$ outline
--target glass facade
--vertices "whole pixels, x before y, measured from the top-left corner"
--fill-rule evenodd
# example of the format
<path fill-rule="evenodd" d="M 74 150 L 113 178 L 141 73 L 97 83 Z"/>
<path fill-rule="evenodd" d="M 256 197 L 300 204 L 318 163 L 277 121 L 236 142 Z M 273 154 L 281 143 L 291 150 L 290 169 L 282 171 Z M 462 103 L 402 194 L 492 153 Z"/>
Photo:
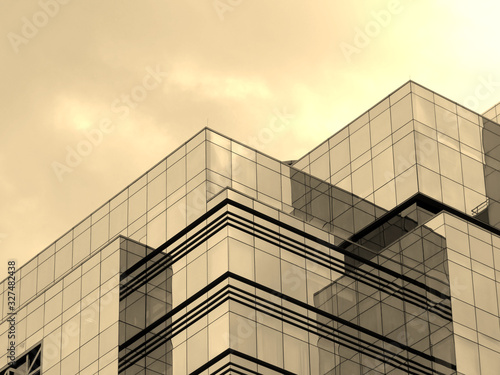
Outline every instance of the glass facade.
<path fill-rule="evenodd" d="M 312 151 L 293 163 L 284 163 L 205 128 L 17 271 L 16 362 L 9 364 L 7 349 L 9 325 L 7 279 L 0 284 L 0 373 L 47 374 L 313 374 L 497 374 L 500 370 L 500 278 L 500 149 L 500 135 L 496 107 L 481 116 L 410 81 Z"/>

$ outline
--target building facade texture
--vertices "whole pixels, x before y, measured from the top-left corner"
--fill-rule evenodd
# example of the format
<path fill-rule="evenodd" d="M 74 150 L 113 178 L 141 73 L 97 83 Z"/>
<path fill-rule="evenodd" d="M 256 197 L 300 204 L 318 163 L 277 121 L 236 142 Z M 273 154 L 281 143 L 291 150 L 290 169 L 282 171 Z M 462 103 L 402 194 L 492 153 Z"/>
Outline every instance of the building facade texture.
<path fill-rule="evenodd" d="M 9 364 L 7 348 L 9 324 L 7 279 L 1 283 L 0 374 L 86 375 L 145 374 L 294 374 L 324 375 L 379 374 L 500 374 L 500 128 L 496 106 L 482 116 L 410 81 L 299 160 L 284 163 L 205 128 L 18 270 L 16 274 L 16 362 Z"/>

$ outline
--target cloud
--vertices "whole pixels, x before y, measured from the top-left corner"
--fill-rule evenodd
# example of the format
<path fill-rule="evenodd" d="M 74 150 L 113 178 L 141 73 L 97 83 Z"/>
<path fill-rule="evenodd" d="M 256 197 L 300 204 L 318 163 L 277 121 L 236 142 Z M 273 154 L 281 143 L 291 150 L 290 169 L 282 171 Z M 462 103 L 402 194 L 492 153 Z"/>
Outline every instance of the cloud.
<path fill-rule="evenodd" d="M 410 78 L 460 102 L 475 92 L 479 77 L 497 73 L 500 54 L 494 47 L 500 27 L 496 19 L 499 6 L 447 0 L 438 2 L 401 0 L 404 11 L 390 22 L 349 64 L 338 47 L 341 42 L 352 42 L 356 27 L 362 28 L 378 12 L 388 7 L 388 1 L 360 2 L 317 2 L 313 4 L 295 0 L 243 1 L 221 20 L 210 1 L 189 0 L 176 2 L 149 0 L 141 1 L 70 1 L 16 54 L 6 36 L 10 32 L 20 33 L 24 17 L 32 17 L 39 8 L 38 3 L 7 0 L 0 3 L 0 52 L 2 59 L 0 65 L 2 121 L 0 128 L 0 231 L 9 234 L 1 243 L 1 249 L 15 250 L 21 261 L 26 261 L 130 182 L 206 125 L 245 142 L 260 133 L 273 118 L 275 109 L 286 107 L 295 116 L 290 125 L 265 146 L 265 152 L 285 160 L 299 157 L 352 120 Z M 75 147 L 104 116 L 111 116 L 117 126 L 61 185 L 51 169 L 51 162 L 64 160 L 67 147 Z M 112 102 L 140 83 L 147 67 L 159 64 L 166 73 L 165 81 L 123 119 L 110 110 Z M 495 91 L 477 109 L 484 110 L 500 100 L 500 92 Z"/>

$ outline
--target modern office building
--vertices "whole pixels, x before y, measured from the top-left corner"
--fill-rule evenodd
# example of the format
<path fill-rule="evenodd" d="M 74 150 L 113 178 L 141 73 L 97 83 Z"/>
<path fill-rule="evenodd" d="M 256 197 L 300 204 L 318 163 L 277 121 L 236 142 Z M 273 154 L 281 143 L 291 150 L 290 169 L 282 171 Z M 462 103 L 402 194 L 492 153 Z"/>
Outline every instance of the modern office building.
<path fill-rule="evenodd" d="M 500 374 L 500 128 L 496 106 L 481 116 L 413 82 L 408 82 L 298 161 L 281 162 L 206 128 L 201 131 L 18 270 L 16 274 L 16 362 L 8 364 L 8 281 L 1 283 L 0 374 L 88 375 L 143 374 L 322 374 L 334 375 L 369 374 Z"/>

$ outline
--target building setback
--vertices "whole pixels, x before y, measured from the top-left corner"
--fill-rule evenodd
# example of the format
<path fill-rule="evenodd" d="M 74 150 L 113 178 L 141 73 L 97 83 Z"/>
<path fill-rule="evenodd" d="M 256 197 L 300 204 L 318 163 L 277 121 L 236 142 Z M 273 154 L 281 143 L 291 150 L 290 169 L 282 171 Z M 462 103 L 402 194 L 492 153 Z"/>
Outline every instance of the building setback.
<path fill-rule="evenodd" d="M 500 143 L 499 106 L 481 116 L 415 83 L 411 80 L 299 160 L 282 163 L 206 127 L 18 270 L 16 274 L 16 362 L 9 363 L 8 279 L 1 282 L 0 375 L 15 374 L 71 375 L 160 374 L 326 374 L 330 375 L 373 374 L 500 374 Z"/>

